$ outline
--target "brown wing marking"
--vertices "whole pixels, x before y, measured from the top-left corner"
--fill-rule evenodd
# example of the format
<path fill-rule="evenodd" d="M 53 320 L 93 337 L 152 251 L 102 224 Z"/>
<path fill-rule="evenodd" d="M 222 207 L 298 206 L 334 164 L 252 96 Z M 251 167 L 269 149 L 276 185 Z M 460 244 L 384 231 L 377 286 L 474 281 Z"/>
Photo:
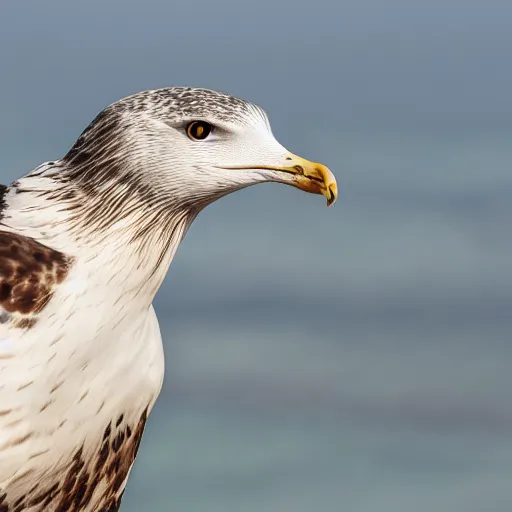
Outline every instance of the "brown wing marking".
<path fill-rule="evenodd" d="M 123 414 L 115 421 L 109 422 L 105 429 L 102 442 L 94 453 L 86 455 L 82 445 L 77 449 L 72 457 L 59 472 L 55 472 L 45 481 L 39 481 L 21 497 L 14 501 L 9 501 L 9 491 L 0 489 L 0 512 L 21 512 L 28 510 L 35 512 L 77 512 L 94 510 L 100 512 L 115 512 L 119 510 L 126 481 L 131 467 L 136 457 L 149 411 L 145 409 L 137 422 L 128 424 L 123 420 Z M 99 495 L 94 496 L 95 491 L 101 489 Z"/>
<path fill-rule="evenodd" d="M 0 305 L 5 312 L 13 314 L 19 323 L 23 324 L 18 327 L 29 327 L 34 315 L 41 311 L 51 297 L 56 286 L 64 280 L 68 273 L 71 262 L 71 258 L 60 252 L 44 245 L 31 238 L 14 233 L 6 232 L 0 232 Z"/>

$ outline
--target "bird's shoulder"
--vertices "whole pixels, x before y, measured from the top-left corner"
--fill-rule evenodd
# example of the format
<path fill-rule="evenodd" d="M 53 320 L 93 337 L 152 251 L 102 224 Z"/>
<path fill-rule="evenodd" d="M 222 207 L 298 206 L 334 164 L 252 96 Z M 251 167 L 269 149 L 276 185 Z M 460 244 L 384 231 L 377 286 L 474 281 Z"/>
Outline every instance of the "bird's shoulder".
<path fill-rule="evenodd" d="M 41 312 L 52 296 L 56 288 L 66 277 L 69 271 L 71 260 L 69 256 L 28 236 L 9 230 L 3 230 L 0 225 L 0 323 L 13 323 L 15 327 L 26 328 L 34 321 L 36 315 Z"/>

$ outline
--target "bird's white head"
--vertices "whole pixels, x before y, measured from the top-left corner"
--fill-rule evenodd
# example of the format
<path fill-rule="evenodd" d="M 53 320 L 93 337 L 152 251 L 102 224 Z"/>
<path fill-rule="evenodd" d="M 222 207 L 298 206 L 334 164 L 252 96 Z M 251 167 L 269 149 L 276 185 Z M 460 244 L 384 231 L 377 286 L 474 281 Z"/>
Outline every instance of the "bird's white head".
<path fill-rule="evenodd" d="M 84 192 L 91 195 L 101 194 L 103 215 L 115 214 L 111 207 L 122 197 L 126 200 L 136 198 L 139 204 L 144 203 L 163 214 L 166 209 L 198 211 L 211 202 L 231 192 L 257 183 L 273 181 L 292 185 L 306 191 L 325 195 L 330 206 L 337 198 L 336 180 L 330 170 L 323 165 L 306 160 L 287 151 L 273 136 L 267 116 L 260 107 L 232 96 L 205 89 L 175 87 L 142 92 L 123 99 L 103 110 L 84 132 L 64 159 L 74 182 L 79 184 Z"/>

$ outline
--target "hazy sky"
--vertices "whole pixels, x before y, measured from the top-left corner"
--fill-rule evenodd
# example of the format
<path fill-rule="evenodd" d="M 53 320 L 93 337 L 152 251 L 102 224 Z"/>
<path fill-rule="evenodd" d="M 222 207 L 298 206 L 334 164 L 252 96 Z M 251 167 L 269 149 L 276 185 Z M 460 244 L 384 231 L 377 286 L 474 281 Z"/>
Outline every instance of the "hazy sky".
<path fill-rule="evenodd" d="M 165 340 L 168 371 L 163 394 L 149 427 L 127 496 L 126 510 L 142 510 L 233 511 L 308 512 L 314 509 L 362 512 L 418 510 L 508 512 L 512 505 L 512 408 L 511 404 L 512 198 L 512 3 L 508 1 L 318 0 L 304 4 L 288 1 L 90 1 L 84 2 L 2 0 L 0 7 L 0 123 L 2 181 L 8 182 L 46 160 L 61 157 L 100 108 L 136 90 L 172 85 L 199 85 L 231 92 L 266 108 L 277 139 L 294 152 L 329 165 L 338 177 L 341 196 L 334 208 L 326 209 L 323 199 L 283 186 L 267 185 L 244 190 L 207 208 L 191 228 L 156 303 Z"/>
<path fill-rule="evenodd" d="M 143 3 L 133 0 L 103 2 L 99 0 L 78 3 L 61 0 L 46 2 L 5 0 L 0 7 L 0 59 L 3 73 L 0 109 L 9 121 L 1 133 L 19 133 L 34 136 L 46 130 L 46 144 L 51 138 L 58 147 L 54 133 L 81 128 L 95 110 L 125 94 L 141 89 L 171 84 L 196 84 L 224 89 L 262 103 L 282 127 L 308 123 L 311 116 L 328 126 L 351 130 L 354 126 L 382 129 L 392 126 L 411 128 L 489 130 L 510 126 L 512 108 L 509 96 L 512 85 L 512 68 L 508 65 L 512 43 L 512 5 L 509 1 L 449 0 L 353 0 L 333 2 L 326 0 L 304 3 L 278 0 L 253 2 L 221 1 L 170 2 L 150 0 Z M 67 142 L 71 142 L 76 133 L 69 133 Z"/>

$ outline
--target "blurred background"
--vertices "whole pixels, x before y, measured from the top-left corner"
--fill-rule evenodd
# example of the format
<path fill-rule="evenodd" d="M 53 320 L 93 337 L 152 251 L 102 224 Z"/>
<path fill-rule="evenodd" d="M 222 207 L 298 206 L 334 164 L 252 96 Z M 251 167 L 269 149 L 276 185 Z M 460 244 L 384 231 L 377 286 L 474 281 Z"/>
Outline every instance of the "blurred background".
<path fill-rule="evenodd" d="M 512 239 L 510 229 L 512 218 L 512 3 L 504 0 L 358 0 L 299 2 L 288 0 L 170 2 L 153 0 L 25 1 L 3 0 L 0 6 L 0 93 L 1 181 L 9 182 L 44 161 L 61 157 L 99 110 L 128 93 L 169 85 L 196 85 L 222 90 L 256 102 L 268 111 L 277 140 L 294 152 L 329 165 L 338 177 L 341 198 L 329 211 L 322 198 L 274 184 L 249 188 L 211 205 L 199 216 L 181 247 L 156 301 L 165 343 L 167 372 L 162 395 L 150 420 L 124 500 L 123 511 L 304 512 L 315 510 L 353 512 L 512 511 Z"/>

